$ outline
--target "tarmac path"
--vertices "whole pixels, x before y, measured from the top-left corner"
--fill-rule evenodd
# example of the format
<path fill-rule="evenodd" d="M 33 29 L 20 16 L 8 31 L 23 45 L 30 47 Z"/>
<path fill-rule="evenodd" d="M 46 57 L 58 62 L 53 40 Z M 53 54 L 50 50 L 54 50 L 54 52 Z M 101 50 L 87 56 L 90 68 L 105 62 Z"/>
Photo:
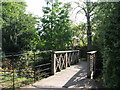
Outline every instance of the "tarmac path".
<path fill-rule="evenodd" d="M 87 76 L 87 61 L 80 61 L 77 65 L 73 65 L 69 67 L 68 67 L 60 72 L 57 72 L 56 74 L 49 77 L 36 82 L 36 83 L 23 87 L 24 88 L 102 88 L 101 84 L 98 82 L 97 82 L 93 79 L 88 79 Z"/>

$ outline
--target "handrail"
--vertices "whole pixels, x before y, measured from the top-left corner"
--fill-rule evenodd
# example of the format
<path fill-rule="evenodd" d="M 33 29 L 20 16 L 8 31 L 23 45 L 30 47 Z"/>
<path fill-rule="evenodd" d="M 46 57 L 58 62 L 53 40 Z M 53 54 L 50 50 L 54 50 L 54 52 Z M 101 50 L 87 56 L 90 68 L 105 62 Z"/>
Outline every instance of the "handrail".
<path fill-rule="evenodd" d="M 31 80 L 35 82 L 38 78 L 35 78 L 42 73 L 44 73 L 45 76 L 46 72 L 49 73 L 50 76 L 51 72 L 50 74 L 51 64 L 50 60 L 52 58 L 50 57 L 51 52 L 54 52 L 50 50 L 48 51 L 42 51 L 32 52 L 22 53 L 12 54 L 1 56 L 2 60 L 3 58 L 2 63 L 3 61 L 2 65 L 2 69 L 1 71 L 2 73 L 0 75 L 0 79 L 2 76 L 2 79 L 4 80 L 0 81 L 1 86 L 2 84 L 4 88 L 9 87 L 7 86 L 12 86 L 10 87 L 9 88 L 13 87 L 11 88 L 16 88 L 16 84 L 18 86 L 16 82 L 17 82 L 17 79 L 23 77 L 21 78 L 25 78 L 26 79 L 22 81 L 24 81 L 28 80 L 32 81 Z M 42 56 L 41 53 L 45 53 L 47 57 Z M 41 63 L 42 60 L 44 60 L 47 62 L 43 62 Z M 4 84 L 4 83 L 9 83 L 5 85 Z M 21 81 L 21 86 L 22 84 L 22 83 Z M 37 72 L 40 71 L 39 73 Z M 13 84 L 11 85 L 8 84 Z"/>
<path fill-rule="evenodd" d="M 90 54 L 93 54 L 97 52 L 98 51 L 91 51 L 86 53 Z"/>
<path fill-rule="evenodd" d="M 70 50 L 68 51 L 54 51 L 54 53 L 65 53 L 74 52 L 78 52 L 80 50 Z"/>
<path fill-rule="evenodd" d="M 51 66 L 52 64 L 52 70 L 51 68 L 52 72 L 50 72 L 54 75 L 56 72 L 61 71 L 61 70 L 66 68 L 70 66 L 72 64 L 74 64 L 78 62 L 79 60 L 79 50 L 71 50 L 67 51 L 54 51 L 52 56 L 53 58 Z"/>
<path fill-rule="evenodd" d="M 54 52 L 52 50 L 48 50 L 46 51 L 40 51 L 30 52 L 18 53 L 8 53 L 10 54 L 6 53 L 9 55 L 4 55 L 3 57 L 1 54 L 0 58 L 4 58 L 16 56 L 28 55 L 37 54 L 50 52 Z"/>
<path fill-rule="evenodd" d="M 4 56 L 2 56 L 4 63 L 3 68 L 7 68 L 7 70 L 10 64 L 10 70 L 8 70 L 8 71 L 4 69 L 5 70 L 1 70 L 4 71 L 0 76 L 6 77 L 10 77 L 10 79 L 3 81 L 0 82 L 2 84 L 6 83 L 6 82 L 10 81 L 10 83 L 12 83 L 11 87 L 14 88 L 15 88 L 17 84 L 16 83 L 17 79 L 15 78 L 19 78 L 23 77 L 28 79 L 26 80 L 31 79 L 33 79 L 35 81 L 37 80 L 37 76 L 41 75 L 39 74 L 41 73 L 45 75 L 46 75 L 47 72 L 49 75 L 54 74 L 59 71 L 61 71 L 61 70 L 71 66 L 72 64 L 76 64 L 79 60 L 79 50 L 60 51 L 54 51 L 50 50 L 48 51 L 43 51 L 31 52 L 25 53 L 13 54 L 9 55 L 11 54 Z M 40 53 L 47 53 L 45 52 L 49 52 L 48 53 L 47 57 L 42 57 Z M 48 61 L 44 63 L 38 63 L 38 62 L 43 60 L 49 60 L 49 63 Z M 5 86 L 3 87 L 9 86 L 9 84 Z M 15 68 L 18 67 L 19 67 L 20 65 L 20 68 Z M 18 62 L 16 61 L 19 60 Z M 49 71 L 51 70 L 52 72 Z M 30 54 L 30 58 L 29 56 Z M 8 59 L 8 63 L 7 61 Z M 48 59 L 49 58 L 51 59 Z M 53 62 L 50 62 L 51 61 Z"/>

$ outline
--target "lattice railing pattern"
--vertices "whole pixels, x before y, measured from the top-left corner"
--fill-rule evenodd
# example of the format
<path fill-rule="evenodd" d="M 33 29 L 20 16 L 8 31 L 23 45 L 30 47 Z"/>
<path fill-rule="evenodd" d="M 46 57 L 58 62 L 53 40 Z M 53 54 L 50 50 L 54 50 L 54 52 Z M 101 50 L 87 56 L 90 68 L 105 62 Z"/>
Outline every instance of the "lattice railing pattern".
<path fill-rule="evenodd" d="M 52 74 L 54 74 L 58 71 L 62 71 L 61 70 L 71 66 L 72 64 L 76 64 L 79 60 L 79 50 L 73 50 L 71 51 L 56 51 L 52 54 L 54 54 L 53 58 L 54 57 L 52 65 Z"/>

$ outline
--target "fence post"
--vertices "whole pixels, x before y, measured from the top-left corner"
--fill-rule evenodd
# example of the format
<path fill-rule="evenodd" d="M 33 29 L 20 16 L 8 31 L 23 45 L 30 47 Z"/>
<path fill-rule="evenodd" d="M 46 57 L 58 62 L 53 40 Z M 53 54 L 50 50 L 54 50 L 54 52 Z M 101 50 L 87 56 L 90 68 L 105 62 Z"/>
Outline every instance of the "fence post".
<path fill-rule="evenodd" d="M 87 65 L 88 63 L 87 67 L 88 65 L 87 72 L 87 77 L 90 78 L 94 78 L 95 71 L 96 59 L 96 52 L 98 51 L 90 51 L 92 52 L 87 52 Z"/>
<path fill-rule="evenodd" d="M 79 51 L 76 51 L 75 55 L 76 63 L 77 64 L 79 60 Z"/>
<path fill-rule="evenodd" d="M 65 59 L 65 68 L 67 68 L 68 60 L 67 62 L 68 58 L 67 51 L 65 55 L 66 59 L 65 57 L 66 61 Z"/>
<path fill-rule="evenodd" d="M 27 52 L 26 57 L 26 65 L 28 68 L 29 60 L 28 55 L 29 55 Z"/>
<path fill-rule="evenodd" d="M 89 79 L 91 75 L 90 72 L 90 53 L 87 53 L 87 76 Z"/>
<path fill-rule="evenodd" d="M 12 53 L 12 65 L 13 73 L 12 71 L 13 75 L 13 81 L 12 79 L 13 85 L 13 90 L 15 89 L 15 85 L 14 74 L 14 63 L 15 59 L 14 61 L 14 55 Z"/>
<path fill-rule="evenodd" d="M 93 74 L 93 79 L 95 77 L 96 71 L 96 64 L 97 56 L 97 52 L 95 52 L 94 55 L 94 61 L 93 65 L 94 65 L 93 69 L 94 73 Z"/>
<path fill-rule="evenodd" d="M 34 55 L 34 60 L 33 58 L 34 62 L 34 67 L 33 65 L 34 71 L 34 83 L 36 81 L 36 77 L 35 68 L 35 52 L 33 53 Z"/>
<path fill-rule="evenodd" d="M 55 61 L 56 57 L 56 54 L 53 52 L 51 55 L 51 74 L 54 75 L 56 71 L 56 67 L 55 69 L 56 65 L 56 59 Z"/>
<path fill-rule="evenodd" d="M 73 63 L 73 52 L 71 52 L 71 66 Z"/>
<path fill-rule="evenodd" d="M 78 58 L 77 63 L 81 62 L 79 61 L 80 57 L 80 51 L 78 49 Z"/>

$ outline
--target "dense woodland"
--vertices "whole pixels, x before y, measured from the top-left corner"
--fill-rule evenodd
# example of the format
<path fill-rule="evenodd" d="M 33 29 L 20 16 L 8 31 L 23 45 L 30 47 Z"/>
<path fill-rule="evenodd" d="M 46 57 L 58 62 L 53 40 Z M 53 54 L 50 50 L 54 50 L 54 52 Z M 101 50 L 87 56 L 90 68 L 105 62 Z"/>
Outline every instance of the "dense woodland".
<path fill-rule="evenodd" d="M 77 7 L 71 7 L 71 3 L 64 3 L 57 1 L 53 2 L 46 2 L 46 6 L 42 8 L 44 13 L 43 17 L 38 17 L 30 13 L 26 13 L 26 3 L 24 2 L 2 2 L 2 17 L 0 20 L 3 24 L 2 25 L 2 52 L 5 56 L 6 55 L 10 53 L 16 53 L 21 52 L 34 51 L 41 50 L 39 51 L 50 50 L 66 50 L 77 49 L 81 50 L 86 53 L 87 51 L 96 50 L 99 52 L 99 58 L 101 58 L 103 62 L 103 67 L 101 75 L 102 75 L 101 79 L 104 84 L 104 87 L 109 88 L 118 88 L 120 85 L 120 34 L 120 2 L 83 2 L 81 5 L 81 2 L 75 2 L 76 6 Z M 87 22 L 85 23 L 84 23 L 80 21 L 79 25 L 74 25 L 73 22 L 69 19 L 70 15 L 70 11 L 71 12 L 77 8 L 79 8 L 78 12 L 75 14 L 83 13 L 86 17 Z"/>

